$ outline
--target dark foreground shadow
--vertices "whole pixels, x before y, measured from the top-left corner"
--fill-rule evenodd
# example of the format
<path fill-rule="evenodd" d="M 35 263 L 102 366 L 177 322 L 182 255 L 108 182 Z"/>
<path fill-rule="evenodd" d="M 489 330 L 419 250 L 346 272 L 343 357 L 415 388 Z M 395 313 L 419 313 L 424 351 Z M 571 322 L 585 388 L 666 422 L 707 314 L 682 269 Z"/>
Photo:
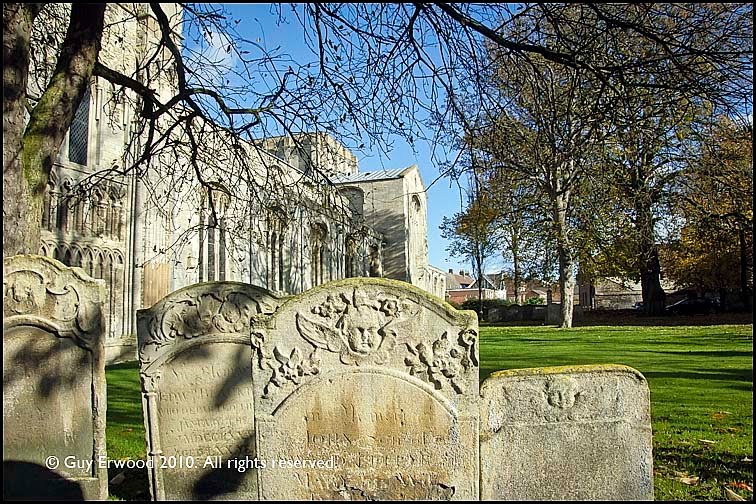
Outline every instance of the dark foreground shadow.
<path fill-rule="evenodd" d="M 28 462 L 12 461 L 3 461 L 3 500 L 83 500 L 84 496 L 81 486 L 75 482 L 64 478 L 60 475 L 40 465 Z"/>

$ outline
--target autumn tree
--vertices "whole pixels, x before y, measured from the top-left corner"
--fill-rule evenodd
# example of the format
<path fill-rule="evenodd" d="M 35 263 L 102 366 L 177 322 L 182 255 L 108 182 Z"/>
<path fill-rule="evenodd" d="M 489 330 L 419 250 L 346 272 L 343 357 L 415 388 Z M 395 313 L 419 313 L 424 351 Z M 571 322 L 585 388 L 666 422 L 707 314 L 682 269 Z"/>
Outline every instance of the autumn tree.
<path fill-rule="evenodd" d="M 677 285 L 695 288 L 701 291 L 719 292 L 724 298 L 728 289 L 738 288 L 742 306 L 750 308 L 753 288 L 753 262 L 751 253 L 753 244 L 753 170 L 752 125 L 740 123 L 726 117 L 720 117 L 710 134 L 701 142 L 699 155 L 695 157 L 685 171 L 678 187 L 678 211 L 684 222 L 678 238 L 670 243 L 664 252 L 665 272 Z"/>

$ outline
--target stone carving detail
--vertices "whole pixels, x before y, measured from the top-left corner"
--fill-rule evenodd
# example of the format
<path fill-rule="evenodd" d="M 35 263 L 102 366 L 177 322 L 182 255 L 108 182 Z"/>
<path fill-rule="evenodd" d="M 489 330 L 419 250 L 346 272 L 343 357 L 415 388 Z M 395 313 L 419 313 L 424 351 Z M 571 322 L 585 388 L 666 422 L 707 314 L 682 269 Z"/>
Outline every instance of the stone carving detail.
<path fill-rule="evenodd" d="M 355 289 L 351 297 L 342 293 L 339 300 L 329 296 L 321 305 L 313 307 L 311 311 L 318 317 L 310 317 L 298 312 L 296 318 L 297 329 L 302 337 L 317 348 L 340 354 L 341 362 L 348 365 L 383 364 L 387 362 L 390 354 L 395 348 L 398 342 L 411 336 L 418 311 L 406 300 L 388 296 L 376 300 L 368 298 Z"/>
<path fill-rule="evenodd" d="M 105 297 L 105 283 L 87 276 L 80 268 L 71 268 L 53 259 L 35 255 L 16 255 L 4 259 L 3 300 L 3 457 L 11 470 L 4 474 L 4 488 L 22 500 L 44 500 L 52 495 L 64 500 L 106 500 L 108 495 L 107 467 L 96 463 L 105 457 L 105 417 L 106 387 L 105 380 L 103 304 Z M 42 467 L 51 457 L 61 461 L 67 457 L 77 460 L 76 467 L 53 467 L 51 471 L 13 469 L 21 465 Z"/>
<path fill-rule="evenodd" d="M 382 279 L 363 278 L 335 282 L 306 292 L 284 303 L 264 324 L 265 335 L 251 337 L 265 344 L 259 347 L 261 362 L 252 368 L 255 391 L 255 423 L 258 458 L 276 460 L 302 457 L 312 460 L 332 461 L 330 466 L 259 471 L 260 500 L 329 500 L 352 499 L 364 500 L 477 499 L 479 494 L 478 415 L 477 321 L 473 312 L 457 312 L 409 284 Z"/>
<path fill-rule="evenodd" d="M 244 288 L 240 284 L 230 283 L 211 283 L 186 289 L 168 297 L 158 304 L 158 308 L 146 312 L 146 336 L 139 344 L 140 360 L 146 364 L 154 360 L 161 348 L 174 342 L 177 338 L 190 339 L 213 333 L 249 333 L 252 338 L 252 344 L 258 349 L 264 338 L 263 333 L 252 331 L 251 321 L 261 315 L 273 313 L 278 304 L 277 298 L 256 290 L 252 291 Z M 257 333 L 258 340 L 254 339 Z"/>
<path fill-rule="evenodd" d="M 300 312 L 296 314 L 296 326 L 300 335 L 316 348 L 339 354 L 341 363 L 352 366 L 369 365 L 382 365 L 388 362 L 391 353 L 397 350 L 397 345 L 403 343 L 409 353 L 404 361 L 409 368 L 410 374 L 434 385 L 436 389 L 442 389 L 446 383 L 457 393 L 464 392 L 460 376 L 474 366 L 478 365 L 475 348 L 477 332 L 469 328 L 458 333 L 456 339 L 449 336 L 449 331 L 445 332 L 430 346 L 423 342 L 416 343 L 420 308 L 406 299 L 388 295 L 372 299 L 354 289 L 351 296 L 342 293 L 338 299 L 329 295 L 325 301 L 309 310 L 316 316 L 306 315 Z M 311 354 L 311 360 L 317 357 Z"/>
<path fill-rule="evenodd" d="M 102 297 L 101 286 L 84 287 L 86 280 L 81 270 L 66 268 L 58 262 L 38 256 L 15 256 L 5 267 L 3 313 L 5 318 L 14 317 L 32 317 L 49 320 L 54 323 L 59 331 L 74 336 L 80 346 L 91 349 L 93 337 L 99 334 L 102 324 L 102 317 L 98 303 Z M 90 288 L 94 293 L 83 293 L 82 288 Z M 94 279 L 88 279 L 91 284 Z"/>
<path fill-rule="evenodd" d="M 458 394 L 464 392 L 464 388 L 459 378 L 463 373 L 468 371 L 470 367 L 478 365 L 474 347 L 477 338 L 475 331 L 468 329 L 460 332 L 456 343 L 450 340 L 447 331 L 429 347 L 423 341 L 414 347 L 408 343 L 407 347 L 412 354 L 405 359 L 405 363 L 410 367 L 410 374 L 418 377 L 434 385 L 436 389 L 442 389 L 447 382 Z"/>
<path fill-rule="evenodd" d="M 151 373 L 140 372 L 140 378 L 142 389 L 146 392 L 153 392 L 157 390 L 157 385 L 162 374 L 158 371 Z"/>
<path fill-rule="evenodd" d="M 492 374 L 481 386 L 480 458 L 481 462 L 481 500 L 653 500 L 653 469 L 650 406 L 648 385 L 644 377 L 635 369 L 616 365 L 601 365 L 507 370 Z M 544 449 L 544 439 L 548 442 L 548 449 Z"/>
<path fill-rule="evenodd" d="M 555 408 L 563 409 L 563 410 L 572 408 L 580 396 L 580 393 L 577 389 L 577 384 L 574 379 L 565 376 L 562 380 L 555 379 L 551 379 L 545 383 L 544 391 L 548 404 Z"/>
<path fill-rule="evenodd" d="M 320 372 L 320 360 L 317 353 L 317 348 L 311 353 L 307 359 L 303 359 L 300 350 L 295 347 L 288 356 L 275 347 L 272 353 L 272 359 L 270 355 L 261 357 L 261 369 L 271 369 L 273 374 L 264 388 L 264 393 L 263 397 L 268 398 L 272 385 L 280 388 L 290 383 L 295 385 L 299 384 L 302 377 L 316 375 Z"/>

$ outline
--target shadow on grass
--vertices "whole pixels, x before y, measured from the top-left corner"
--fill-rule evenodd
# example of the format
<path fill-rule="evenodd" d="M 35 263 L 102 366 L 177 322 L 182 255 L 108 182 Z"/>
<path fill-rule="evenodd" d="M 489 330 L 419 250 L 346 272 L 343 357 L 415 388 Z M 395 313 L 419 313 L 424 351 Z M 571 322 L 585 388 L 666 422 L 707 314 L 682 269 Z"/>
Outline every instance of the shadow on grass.
<path fill-rule="evenodd" d="M 721 358 L 730 357 L 752 357 L 753 352 L 749 351 L 712 351 L 708 352 L 700 351 L 680 351 L 658 350 L 645 350 L 642 349 L 634 351 L 661 354 L 681 355 L 696 356 L 719 357 Z"/>
<path fill-rule="evenodd" d="M 576 317 L 573 326 L 580 327 L 601 325 L 638 326 L 704 326 L 753 324 L 753 313 L 719 313 L 704 315 L 685 315 L 645 316 L 633 310 L 615 310 L 613 311 L 604 311 L 588 312 L 581 316 Z"/>
<path fill-rule="evenodd" d="M 676 481 L 681 473 L 701 478 L 699 484 L 690 488 L 691 495 L 694 499 L 709 500 L 713 498 L 722 499 L 722 487 L 730 482 L 744 482 L 753 483 L 753 467 L 751 462 L 744 461 L 743 455 L 738 455 L 726 452 L 720 452 L 710 448 L 694 446 L 679 446 L 675 447 L 654 447 L 654 466 L 656 475 Z"/>
<path fill-rule="evenodd" d="M 110 482 L 111 480 L 123 472 L 123 480 L 118 483 L 109 483 L 109 496 L 122 500 L 150 500 L 147 468 L 141 468 L 125 469 L 110 467 L 108 470 L 108 478 Z"/>
<path fill-rule="evenodd" d="M 670 379 L 694 379 L 713 380 L 732 381 L 753 382 L 753 373 L 752 369 L 732 369 L 728 370 L 720 369 L 712 370 L 706 369 L 702 369 L 697 372 L 689 372 L 681 371 L 667 372 L 647 371 L 643 373 L 648 380 L 665 378 Z"/>

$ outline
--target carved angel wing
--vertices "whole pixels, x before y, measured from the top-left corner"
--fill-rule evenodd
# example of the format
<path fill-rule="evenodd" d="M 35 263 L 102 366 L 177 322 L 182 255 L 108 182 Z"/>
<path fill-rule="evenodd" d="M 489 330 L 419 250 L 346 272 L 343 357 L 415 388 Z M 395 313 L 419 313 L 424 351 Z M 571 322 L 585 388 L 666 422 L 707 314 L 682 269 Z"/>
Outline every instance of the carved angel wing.
<path fill-rule="evenodd" d="M 296 319 L 297 329 L 303 338 L 318 348 L 326 349 L 331 352 L 340 352 L 347 344 L 343 339 L 340 332 L 329 326 L 308 318 L 297 312 Z"/>
<path fill-rule="evenodd" d="M 380 329 L 382 333 L 387 336 L 393 336 L 397 342 L 402 342 L 417 332 L 417 328 L 421 326 L 421 320 L 420 322 L 415 314 L 411 314 L 415 316 L 408 316 L 390 320 L 385 326 Z"/>

